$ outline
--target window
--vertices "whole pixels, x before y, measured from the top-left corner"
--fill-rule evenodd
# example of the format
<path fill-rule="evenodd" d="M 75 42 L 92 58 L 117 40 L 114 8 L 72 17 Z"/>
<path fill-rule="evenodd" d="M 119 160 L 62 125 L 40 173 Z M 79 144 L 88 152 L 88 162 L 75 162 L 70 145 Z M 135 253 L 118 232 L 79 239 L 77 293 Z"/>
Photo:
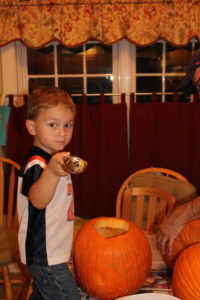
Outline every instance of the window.
<path fill-rule="evenodd" d="M 177 91 L 177 88 L 179 84 L 186 72 L 188 63 L 194 52 L 199 46 L 199 42 L 198 44 L 194 39 L 189 45 L 184 47 L 178 48 L 170 45 L 163 41 L 160 41 L 153 45 L 146 48 L 136 47 L 136 70 L 135 74 L 136 78 L 136 90 L 139 95 L 136 96 L 136 102 L 151 102 L 151 93 L 157 93 L 157 97 L 159 102 L 169 102 L 173 101 L 173 93 Z M 186 96 L 180 95 L 179 97 L 180 101 L 190 101 L 184 97 Z"/>
<path fill-rule="evenodd" d="M 93 104 L 98 102 L 98 97 L 94 95 L 99 93 L 109 94 L 113 94 L 113 75 L 112 58 L 113 46 L 104 46 L 95 42 L 91 42 L 75 48 L 67 48 L 57 43 L 54 43 L 38 50 L 27 49 L 28 77 L 28 88 L 30 93 L 35 87 L 42 85 L 55 85 L 65 90 L 72 95 L 75 102 L 80 102 L 82 93 L 90 95 L 89 102 Z M 106 96 L 106 102 L 112 102 L 112 96 Z"/>
<path fill-rule="evenodd" d="M 73 97 L 76 103 L 80 103 L 82 93 L 88 94 L 88 103 L 93 104 L 99 102 L 99 93 L 104 93 L 106 102 L 118 102 L 120 93 L 135 93 L 137 102 L 150 102 L 152 97 L 152 93 L 156 93 L 159 102 L 168 102 L 173 100 L 173 94 L 185 74 L 188 63 L 195 50 L 200 47 L 199 41 L 193 39 L 187 46 L 178 48 L 170 45 L 164 41 L 160 41 L 148 47 L 138 47 L 125 40 L 123 40 L 111 46 L 105 46 L 92 41 L 75 48 L 67 48 L 56 42 L 51 43 L 40 49 L 28 49 L 19 42 L 14 42 L 6 46 L 1 48 L 4 93 L 25 93 L 30 92 L 36 87 L 40 85 L 56 85 L 68 91 Z M 184 96 L 180 96 L 181 101 L 188 101 Z M 126 96 L 127 103 L 129 103 L 129 96 Z"/>

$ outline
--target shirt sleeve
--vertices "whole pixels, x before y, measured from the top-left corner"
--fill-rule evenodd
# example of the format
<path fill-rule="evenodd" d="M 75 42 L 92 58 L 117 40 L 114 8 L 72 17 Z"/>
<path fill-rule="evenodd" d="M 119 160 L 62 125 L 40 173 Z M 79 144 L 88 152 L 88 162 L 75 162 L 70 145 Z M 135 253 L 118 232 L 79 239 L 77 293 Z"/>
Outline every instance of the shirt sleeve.
<path fill-rule="evenodd" d="M 35 181 L 37 181 L 41 174 L 44 169 L 40 166 L 40 165 L 36 164 L 26 170 L 23 176 L 22 193 L 23 194 L 26 196 L 28 196 L 29 190 L 32 185 Z"/>

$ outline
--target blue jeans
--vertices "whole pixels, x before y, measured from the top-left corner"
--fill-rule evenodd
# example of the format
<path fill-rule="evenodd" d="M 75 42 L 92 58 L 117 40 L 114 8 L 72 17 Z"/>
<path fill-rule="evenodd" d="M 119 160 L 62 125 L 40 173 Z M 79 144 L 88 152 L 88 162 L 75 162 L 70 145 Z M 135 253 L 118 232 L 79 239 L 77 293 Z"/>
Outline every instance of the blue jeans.
<path fill-rule="evenodd" d="M 66 263 L 59 264 L 50 266 L 42 266 L 28 265 L 27 267 L 31 274 L 33 279 L 32 288 L 32 293 L 29 298 L 29 300 L 81 300 L 79 295 L 77 286 L 75 281 Z"/>

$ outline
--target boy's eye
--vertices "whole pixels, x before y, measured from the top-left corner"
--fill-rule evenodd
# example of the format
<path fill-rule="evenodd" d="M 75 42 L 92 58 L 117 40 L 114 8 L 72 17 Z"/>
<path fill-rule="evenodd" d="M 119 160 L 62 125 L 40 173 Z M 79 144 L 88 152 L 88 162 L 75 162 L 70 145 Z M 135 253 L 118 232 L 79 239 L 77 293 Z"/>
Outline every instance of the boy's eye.
<path fill-rule="evenodd" d="M 72 123 L 68 123 L 66 124 L 65 125 L 66 128 L 70 128 L 74 125 Z"/>
<path fill-rule="evenodd" d="M 49 122 L 49 126 L 55 128 L 56 127 L 56 123 L 52 123 L 54 122 L 50 123 Z"/>

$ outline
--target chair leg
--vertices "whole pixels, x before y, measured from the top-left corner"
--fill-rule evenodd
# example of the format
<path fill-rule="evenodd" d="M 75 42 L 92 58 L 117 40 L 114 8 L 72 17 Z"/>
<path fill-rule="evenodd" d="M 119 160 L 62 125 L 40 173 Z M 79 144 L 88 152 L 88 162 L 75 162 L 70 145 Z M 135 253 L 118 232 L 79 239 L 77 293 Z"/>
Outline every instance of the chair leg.
<path fill-rule="evenodd" d="M 31 291 L 31 278 L 29 274 L 28 274 L 26 278 L 24 278 L 14 298 L 12 299 L 15 300 L 21 300 L 28 299 L 28 297 L 31 293 L 32 289 Z"/>
<path fill-rule="evenodd" d="M 4 266 L 6 265 L 2 266 L 3 276 L 4 280 L 5 288 L 6 299 L 11 300 L 13 299 L 12 292 L 11 282 L 10 280 L 8 266 Z"/>
<path fill-rule="evenodd" d="M 32 291 L 32 287 L 31 282 L 26 296 L 26 300 L 28 300 L 30 295 L 31 295 Z"/>
<path fill-rule="evenodd" d="M 27 297 L 27 293 L 30 288 L 31 284 L 31 279 L 32 279 L 30 274 L 28 270 L 25 265 L 22 264 L 20 260 L 19 255 L 16 259 L 17 264 L 21 272 L 22 276 L 22 278 L 21 283 L 13 300 L 20 300 L 29 299 L 25 297 Z"/>

